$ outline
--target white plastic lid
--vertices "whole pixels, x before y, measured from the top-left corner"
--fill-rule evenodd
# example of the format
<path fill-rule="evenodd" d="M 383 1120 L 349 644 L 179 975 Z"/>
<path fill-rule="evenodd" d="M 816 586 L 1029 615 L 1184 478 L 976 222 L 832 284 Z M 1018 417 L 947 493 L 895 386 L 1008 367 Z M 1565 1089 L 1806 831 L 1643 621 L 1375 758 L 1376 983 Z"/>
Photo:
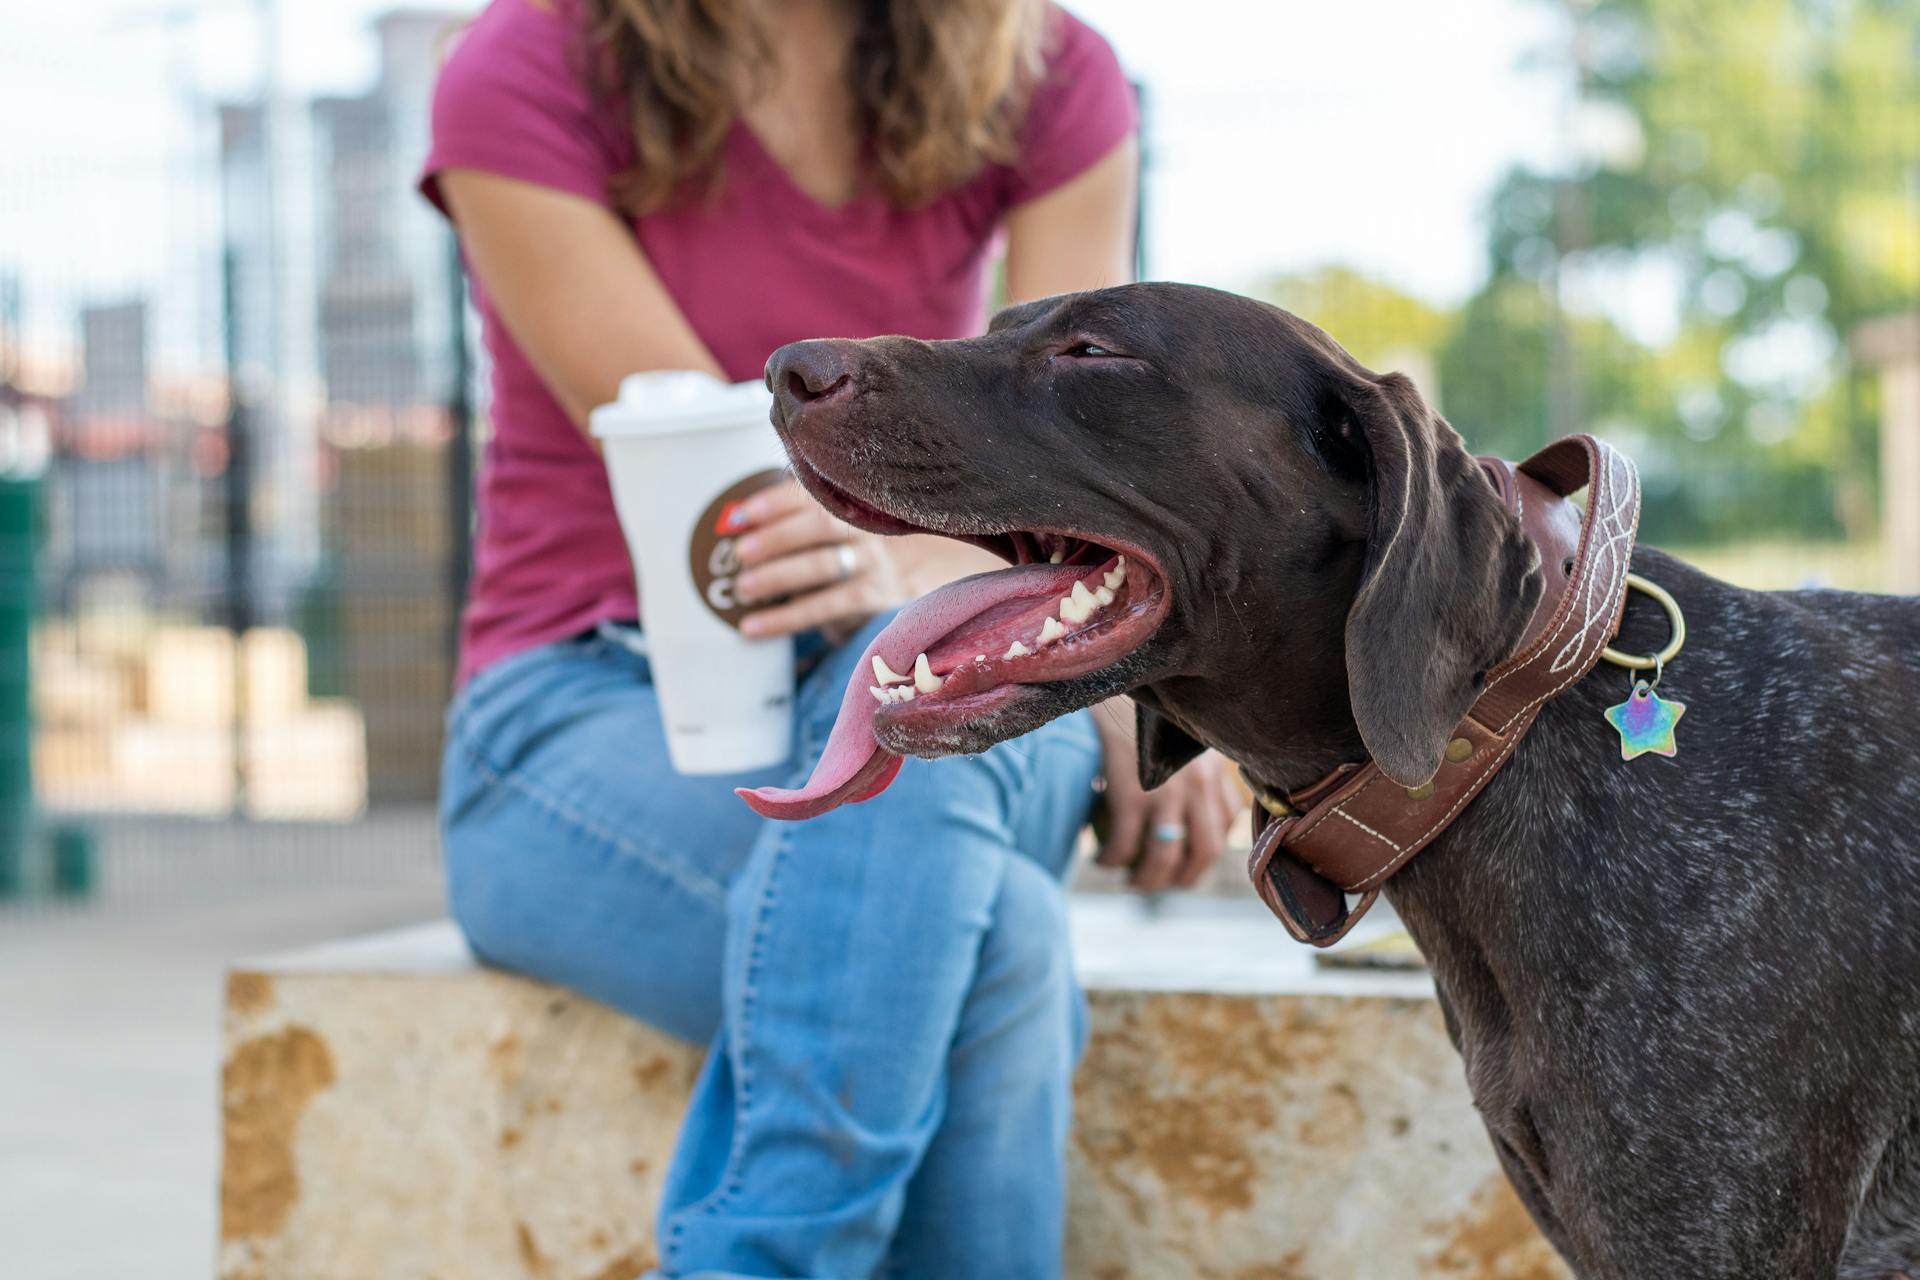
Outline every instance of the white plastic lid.
<path fill-rule="evenodd" d="M 588 422 L 595 437 L 669 434 L 768 422 L 773 396 L 760 382 L 727 383 L 698 370 L 661 370 L 630 375 L 622 380 L 617 401 L 593 409 Z"/>

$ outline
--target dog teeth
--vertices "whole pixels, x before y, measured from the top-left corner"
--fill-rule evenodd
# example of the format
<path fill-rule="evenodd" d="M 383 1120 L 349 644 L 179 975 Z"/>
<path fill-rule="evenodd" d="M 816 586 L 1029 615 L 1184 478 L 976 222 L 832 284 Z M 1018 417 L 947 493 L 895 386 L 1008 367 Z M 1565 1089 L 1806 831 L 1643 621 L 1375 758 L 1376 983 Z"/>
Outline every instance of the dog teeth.
<path fill-rule="evenodd" d="M 1027 655 L 1030 652 L 1022 642 L 1015 640 L 1009 647 L 1003 657 L 1009 659 Z"/>
<path fill-rule="evenodd" d="M 875 654 L 872 659 L 872 666 L 876 680 L 883 686 L 903 684 L 912 680 L 913 676 L 898 673 L 892 670 L 881 655 Z"/>
<path fill-rule="evenodd" d="M 1120 557 L 1114 569 L 1106 573 L 1103 578 L 1103 586 L 1112 591 L 1116 591 L 1126 581 L 1126 567 L 1124 557 Z"/>
<path fill-rule="evenodd" d="M 1056 618 L 1048 617 L 1044 622 L 1036 642 L 1038 646 L 1045 646 L 1057 640 L 1066 634 L 1066 627 Z"/>
<path fill-rule="evenodd" d="M 1116 597 L 1113 590 L 1104 585 L 1094 590 L 1093 595 L 1100 608 L 1112 604 Z"/>
<path fill-rule="evenodd" d="M 986 661 L 987 654 L 981 653 L 976 655 L 974 661 L 977 663 L 982 663 Z"/>
<path fill-rule="evenodd" d="M 919 693 L 928 694 L 935 692 L 941 687 L 943 680 L 932 672 L 926 655 L 923 651 L 915 660 L 913 680 L 914 687 Z"/>
<path fill-rule="evenodd" d="M 1065 621 L 1076 624 L 1083 623 L 1101 604 L 1087 588 L 1084 582 L 1076 581 L 1070 594 L 1062 599 L 1059 610 L 1060 617 Z"/>
<path fill-rule="evenodd" d="M 880 686 L 871 686 L 870 691 L 876 699 L 882 705 L 887 705 L 892 701 L 889 690 Z"/>
<path fill-rule="evenodd" d="M 1049 564 L 1059 564 L 1064 560 L 1065 554 L 1063 549 L 1055 549 L 1049 557 Z"/>

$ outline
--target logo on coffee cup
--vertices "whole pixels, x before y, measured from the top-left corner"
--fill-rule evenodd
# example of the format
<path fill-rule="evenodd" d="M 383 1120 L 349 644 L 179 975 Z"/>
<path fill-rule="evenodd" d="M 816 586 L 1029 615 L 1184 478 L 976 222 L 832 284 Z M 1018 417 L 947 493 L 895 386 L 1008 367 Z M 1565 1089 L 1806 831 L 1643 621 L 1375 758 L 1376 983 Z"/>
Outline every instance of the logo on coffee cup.
<path fill-rule="evenodd" d="M 690 568 L 697 591 L 710 609 L 728 625 L 737 628 L 747 609 L 738 602 L 735 587 L 740 568 L 737 540 L 747 527 L 741 510 L 746 500 L 761 490 L 783 480 L 785 472 L 771 468 L 743 478 L 718 495 L 697 519 L 690 538 Z"/>

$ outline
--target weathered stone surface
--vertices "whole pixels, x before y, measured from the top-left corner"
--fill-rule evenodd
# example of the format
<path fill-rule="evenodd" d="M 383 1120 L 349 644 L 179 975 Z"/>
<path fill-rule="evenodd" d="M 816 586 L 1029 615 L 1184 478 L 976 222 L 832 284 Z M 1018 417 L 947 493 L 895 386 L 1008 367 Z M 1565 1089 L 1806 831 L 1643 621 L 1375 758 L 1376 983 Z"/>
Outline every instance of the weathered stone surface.
<path fill-rule="evenodd" d="M 459 972 L 287 972 L 271 975 L 271 999 L 261 1000 L 264 973 L 235 974 L 228 1017 L 224 1110 L 227 1128 L 222 1181 L 222 1274 L 230 1280 L 546 1280 L 630 1280 L 652 1263 L 650 1216 L 699 1055 L 696 1050 L 569 993 L 506 976 L 464 969 Z"/>
<path fill-rule="evenodd" d="M 1078 1081 L 1068 1273 L 1088 1280 L 1558 1280 L 1566 1275 L 1501 1179 L 1424 978 L 1322 975 L 1263 918 L 1222 906 L 1148 923 L 1125 901 L 1077 903 L 1076 946 L 1092 1004 L 1092 1039 Z M 451 929 L 442 925 L 237 968 L 229 981 L 221 1270 L 226 1280 L 629 1280 L 653 1262 L 650 1215 L 700 1052 L 591 1002 L 547 986 L 476 969 Z"/>
<path fill-rule="evenodd" d="M 1101 1280 L 1193 1277 L 1197 1280 L 1409 1280 L 1444 1277 L 1549 1280 L 1566 1275 L 1497 1170 L 1431 999 L 1324 996 L 1182 994 L 1096 992 L 1093 1038 L 1079 1079 L 1069 1246 L 1075 1274 Z"/>

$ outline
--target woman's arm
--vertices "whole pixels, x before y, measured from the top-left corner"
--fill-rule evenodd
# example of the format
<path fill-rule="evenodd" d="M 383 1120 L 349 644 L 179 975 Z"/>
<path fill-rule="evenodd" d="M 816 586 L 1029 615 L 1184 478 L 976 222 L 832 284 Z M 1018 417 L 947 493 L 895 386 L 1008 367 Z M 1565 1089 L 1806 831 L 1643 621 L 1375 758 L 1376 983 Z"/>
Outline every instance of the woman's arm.
<path fill-rule="evenodd" d="M 1006 285 L 1009 303 L 1126 283 L 1132 280 L 1139 147 L 1131 134 L 1099 160 L 1064 184 L 1011 210 L 1007 218 Z"/>
<path fill-rule="evenodd" d="M 627 227 L 612 210 L 569 193 L 476 170 L 449 169 L 440 175 L 441 189 L 473 272 L 486 288 L 503 323 L 569 417 L 584 429 L 590 410 L 615 398 L 621 380 L 630 373 L 653 369 L 699 369 L 723 378 L 722 370 L 681 313 Z"/>
<path fill-rule="evenodd" d="M 695 369 L 726 376 L 669 294 L 630 231 L 612 211 L 576 195 L 479 171 L 454 168 L 440 174 L 441 189 L 473 271 L 486 288 L 503 323 L 569 417 L 584 430 L 591 409 L 615 399 L 621 379 L 632 373 L 656 369 Z M 948 580 L 945 548 L 972 549 L 934 537 L 891 540 L 856 531 L 829 515 L 791 481 L 755 497 L 748 505 L 749 533 L 741 539 L 741 599 L 769 602 L 741 620 L 747 635 L 767 636 L 853 623 Z M 850 574 L 835 547 L 854 547 Z"/>

